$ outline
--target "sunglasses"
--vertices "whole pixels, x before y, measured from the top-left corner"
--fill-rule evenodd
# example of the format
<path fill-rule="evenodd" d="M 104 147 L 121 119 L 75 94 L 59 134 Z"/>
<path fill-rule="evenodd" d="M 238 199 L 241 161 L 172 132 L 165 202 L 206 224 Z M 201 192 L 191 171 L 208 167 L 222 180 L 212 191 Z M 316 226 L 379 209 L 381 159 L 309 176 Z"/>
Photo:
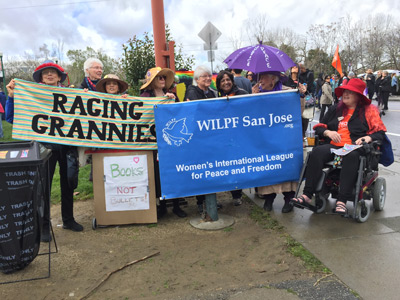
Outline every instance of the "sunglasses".
<path fill-rule="evenodd" d="M 158 76 L 158 79 L 161 80 L 166 80 L 167 77 L 164 75 L 160 76 Z"/>

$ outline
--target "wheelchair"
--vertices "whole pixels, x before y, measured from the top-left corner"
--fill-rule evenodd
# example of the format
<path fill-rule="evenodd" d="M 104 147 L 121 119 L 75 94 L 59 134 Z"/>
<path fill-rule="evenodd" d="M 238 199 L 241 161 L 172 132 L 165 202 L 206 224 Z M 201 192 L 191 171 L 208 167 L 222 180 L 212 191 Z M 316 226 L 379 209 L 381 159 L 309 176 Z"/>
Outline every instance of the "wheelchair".
<path fill-rule="evenodd" d="M 372 204 L 375 211 L 382 211 L 385 205 L 386 193 L 386 180 L 378 175 L 378 165 L 381 153 L 379 142 L 374 141 L 370 143 L 363 143 L 363 147 L 365 151 L 365 155 L 360 156 L 357 180 L 353 190 L 353 198 L 354 208 L 352 214 L 346 214 L 341 216 L 355 219 L 357 222 L 362 223 L 367 221 L 371 213 L 371 206 L 368 200 L 372 200 Z M 313 199 L 315 204 L 309 207 L 299 204 L 295 205 L 300 208 L 305 208 L 309 209 L 315 213 L 321 213 L 325 212 L 329 198 L 337 199 L 339 191 L 341 166 L 336 166 L 334 161 L 327 162 L 322 171 L 322 175 L 317 185 Z M 308 162 L 311 152 L 309 152 L 306 158 L 302 168 L 295 197 L 297 198 L 299 193 L 300 187 L 302 182 L 305 178 L 305 174 Z M 317 146 L 319 144 L 316 140 Z"/>

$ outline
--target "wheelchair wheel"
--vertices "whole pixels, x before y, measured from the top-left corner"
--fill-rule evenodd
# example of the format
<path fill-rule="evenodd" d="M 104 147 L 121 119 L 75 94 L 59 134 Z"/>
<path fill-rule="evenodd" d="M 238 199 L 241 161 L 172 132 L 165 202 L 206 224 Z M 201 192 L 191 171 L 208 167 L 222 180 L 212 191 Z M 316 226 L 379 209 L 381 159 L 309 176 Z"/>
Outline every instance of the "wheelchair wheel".
<path fill-rule="evenodd" d="M 315 212 L 318 214 L 323 213 L 325 211 L 327 203 L 327 195 L 323 195 L 321 192 L 316 198 L 315 205 L 317 209 Z"/>
<path fill-rule="evenodd" d="M 386 195 L 386 181 L 383 177 L 378 177 L 375 182 L 373 188 L 373 205 L 375 210 L 378 211 L 382 211 L 384 207 L 385 203 Z"/>
<path fill-rule="evenodd" d="M 360 223 L 362 223 L 366 222 L 369 217 L 370 213 L 370 206 L 364 201 L 366 200 L 361 200 L 357 202 L 356 211 L 356 221 Z"/>

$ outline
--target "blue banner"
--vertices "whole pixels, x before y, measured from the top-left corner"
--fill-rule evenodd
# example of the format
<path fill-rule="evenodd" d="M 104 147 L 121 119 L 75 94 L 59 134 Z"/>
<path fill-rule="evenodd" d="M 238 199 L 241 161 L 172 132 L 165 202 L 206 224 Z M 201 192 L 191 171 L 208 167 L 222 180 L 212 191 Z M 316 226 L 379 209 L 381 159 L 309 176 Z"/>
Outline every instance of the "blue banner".
<path fill-rule="evenodd" d="M 154 109 L 159 157 L 162 196 L 166 199 L 212 193 L 275 184 L 288 181 L 298 181 L 303 161 L 303 153 L 300 100 L 299 94 L 294 90 L 280 92 L 258 94 L 208 100 L 203 100 L 180 103 L 156 105 Z"/>

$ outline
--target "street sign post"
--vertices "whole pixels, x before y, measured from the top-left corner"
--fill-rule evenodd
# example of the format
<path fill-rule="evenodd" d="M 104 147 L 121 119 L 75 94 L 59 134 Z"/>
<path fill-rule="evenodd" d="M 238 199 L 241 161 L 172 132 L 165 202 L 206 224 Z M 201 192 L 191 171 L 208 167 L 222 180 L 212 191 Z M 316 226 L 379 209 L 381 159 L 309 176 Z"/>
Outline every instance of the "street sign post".
<path fill-rule="evenodd" d="M 213 50 L 217 50 L 217 47 L 216 40 L 223 34 L 210 22 L 209 21 L 199 33 L 198 36 L 205 42 L 204 46 L 204 50 L 208 50 L 208 59 L 211 63 L 211 72 L 213 68 L 212 62 L 215 60 L 215 54 Z"/>

